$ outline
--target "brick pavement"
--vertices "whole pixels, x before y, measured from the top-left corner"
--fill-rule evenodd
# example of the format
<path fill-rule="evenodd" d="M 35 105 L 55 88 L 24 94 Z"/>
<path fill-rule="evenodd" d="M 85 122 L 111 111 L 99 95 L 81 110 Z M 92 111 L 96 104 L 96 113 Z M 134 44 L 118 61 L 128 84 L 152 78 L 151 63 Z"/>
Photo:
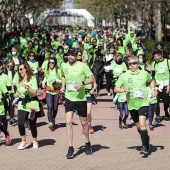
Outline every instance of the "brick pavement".
<path fill-rule="evenodd" d="M 59 169 L 63 170 L 68 169 L 73 170 L 119 170 L 117 169 L 126 170 L 134 169 L 135 170 L 164 169 L 168 170 L 170 166 L 170 137 L 169 133 L 170 127 L 170 122 L 162 121 L 151 133 L 150 129 L 149 132 L 151 139 L 151 153 L 147 158 L 139 154 L 141 144 L 139 135 L 128 117 L 128 124 L 130 124 L 130 128 L 126 130 L 122 130 L 118 129 L 118 118 L 119 114 L 117 110 L 114 110 L 111 97 L 106 96 L 105 91 L 101 91 L 102 96 L 98 98 L 98 104 L 93 106 L 92 114 L 93 114 L 93 124 L 95 132 L 94 134 L 90 134 L 90 138 L 93 150 L 93 154 L 87 157 L 84 152 L 84 138 L 81 132 L 81 126 L 77 115 L 74 115 L 74 147 L 76 151 L 76 157 L 71 160 L 66 160 L 66 155 L 68 147 L 67 144 L 64 107 L 60 106 L 56 120 L 57 128 L 53 133 L 48 128 L 47 117 L 39 118 L 37 123 L 38 127 L 38 136 L 40 147 L 39 149 L 32 149 L 32 145 L 26 149 L 21 151 L 17 150 L 20 139 L 17 127 L 9 126 L 13 138 L 11 146 L 5 146 L 3 136 L 0 137 L 0 152 L 1 154 L 0 169 L 5 170 L 15 169 L 20 170 L 48 170 Z M 31 135 L 29 130 L 27 130 L 27 141 L 31 144 Z M 162 104 L 161 109 L 162 111 Z"/>

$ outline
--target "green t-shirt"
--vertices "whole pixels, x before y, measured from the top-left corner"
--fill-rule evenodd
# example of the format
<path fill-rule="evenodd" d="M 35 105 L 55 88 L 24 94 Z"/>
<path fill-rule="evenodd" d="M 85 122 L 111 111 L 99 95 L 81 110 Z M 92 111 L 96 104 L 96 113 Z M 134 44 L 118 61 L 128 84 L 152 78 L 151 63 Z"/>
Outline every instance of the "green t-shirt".
<path fill-rule="evenodd" d="M 149 87 L 147 87 L 148 97 L 149 103 L 152 104 L 156 104 L 157 102 L 157 97 L 153 97 L 152 98 L 151 92 L 151 88 Z M 157 96 L 157 92 L 155 92 L 156 96 Z"/>
<path fill-rule="evenodd" d="M 17 70 L 18 66 L 20 62 L 18 58 L 14 57 L 12 57 L 13 60 L 15 64 L 14 70 Z"/>
<path fill-rule="evenodd" d="M 14 93 L 14 89 L 12 83 L 12 81 L 9 76 L 3 73 L 0 75 L 0 82 L 3 82 L 3 84 L 7 87 L 10 87 L 12 89 L 7 91 L 10 93 Z M 1 84 L 2 84 L 2 83 L 1 83 Z"/>
<path fill-rule="evenodd" d="M 35 97 L 35 96 L 31 94 L 28 90 L 21 86 L 20 83 L 23 83 L 27 85 L 31 88 L 37 90 L 38 90 L 38 87 L 36 78 L 33 76 L 32 76 L 29 82 L 25 80 L 21 80 L 23 81 L 19 83 L 19 80 L 17 83 L 17 92 L 19 92 L 19 97 L 23 99 L 27 94 L 31 99 L 31 97 Z M 27 111 L 29 112 L 31 108 L 37 109 L 35 110 L 38 111 L 40 110 L 39 105 L 39 101 L 31 101 L 27 102 L 25 106 L 22 105 L 22 102 L 19 101 L 18 104 L 18 110 L 22 110 Z"/>
<path fill-rule="evenodd" d="M 44 72 L 47 68 L 48 64 L 48 60 L 45 60 L 42 65 L 41 68 L 45 69 L 44 70 Z"/>
<path fill-rule="evenodd" d="M 151 82 L 152 81 L 152 77 L 151 76 L 148 72 L 141 70 L 139 70 L 138 74 L 131 74 L 131 72 L 132 71 L 128 70 L 120 76 L 116 83 L 116 87 L 117 86 L 121 88 L 122 86 L 131 88 L 130 89 L 128 93 L 127 91 L 127 97 L 128 109 L 131 110 L 138 110 L 140 107 L 145 106 L 149 106 L 148 93 L 147 94 L 146 84 L 147 82 Z"/>
<path fill-rule="evenodd" d="M 118 77 L 124 72 L 126 72 L 127 68 L 125 63 L 123 61 L 121 65 L 120 63 L 120 65 L 115 62 L 111 62 L 113 63 L 110 65 L 110 70 L 112 71 L 113 75 Z M 113 79 L 113 81 L 116 81 L 118 79 Z"/>
<path fill-rule="evenodd" d="M 115 94 L 118 96 L 118 102 L 127 102 L 126 95 L 126 93 L 119 93 Z"/>
<path fill-rule="evenodd" d="M 28 62 L 29 65 L 33 71 L 33 74 L 37 74 L 39 69 L 39 65 L 38 61 L 37 61 L 33 63 L 29 61 Z"/>
<path fill-rule="evenodd" d="M 76 82 L 80 82 L 85 81 L 88 77 L 93 75 L 88 66 L 85 64 L 81 62 L 77 62 L 77 64 L 73 66 L 70 65 L 68 61 L 67 63 L 63 65 L 63 70 L 62 70 L 64 77 L 65 75 L 66 83 L 66 88 L 65 97 L 70 100 L 73 101 L 86 101 L 86 96 L 85 87 L 83 86 L 78 90 L 77 91 L 74 87 Z"/>
<path fill-rule="evenodd" d="M 52 88 L 60 88 L 60 83 L 58 83 L 52 84 L 52 81 L 50 81 L 54 79 L 57 80 L 61 80 L 62 74 L 60 69 L 58 69 L 57 73 L 55 69 L 51 70 L 50 68 L 48 72 L 46 69 L 45 74 L 45 75 L 47 82 L 47 86 L 51 87 Z M 48 93 L 54 95 L 56 94 L 56 92 L 52 92 L 46 91 Z"/>
<path fill-rule="evenodd" d="M 168 66 L 169 64 L 169 68 L 170 70 L 170 60 L 167 61 L 167 59 L 164 59 L 164 60 L 157 63 L 155 63 L 155 60 L 152 64 L 152 71 L 155 71 L 155 76 L 156 84 L 158 85 L 163 84 L 163 86 L 167 86 L 169 84 L 170 74 L 169 69 L 168 71 Z"/>
<path fill-rule="evenodd" d="M 19 77 L 18 72 L 16 72 L 12 81 L 12 83 L 17 83 L 19 81 Z"/>
<path fill-rule="evenodd" d="M 61 53 L 57 53 L 56 56 L 57 61 L 57 65 L 60 69 L 61 68 L 61 64 L 63 61 L 63 59 L 64 53 L 60 54 Z"/>
<path fill-rule="evenodd" d="M 2 84 L 2 80 L 0 80 L 1 84 L 0 89 L 0 100 L 2 98 L 4 94 L 8 92 L 8 91 L 5 86 L 3 82 Z M 2 100 L 0 103 L 0 115 L 5 115 L 4 103 Z"/>

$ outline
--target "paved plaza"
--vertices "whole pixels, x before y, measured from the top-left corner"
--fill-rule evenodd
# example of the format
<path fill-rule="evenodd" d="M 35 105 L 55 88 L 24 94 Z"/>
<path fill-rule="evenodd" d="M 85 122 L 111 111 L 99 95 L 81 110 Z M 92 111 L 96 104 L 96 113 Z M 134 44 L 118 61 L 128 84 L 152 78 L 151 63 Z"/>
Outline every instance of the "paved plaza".
<path fill-rule="evenodd" d="M 148 130 L 151 140 L 151 153 L 147 156 L 141 155 L 139 152 L 141 145 L 140 137 L 133 123 L 128 119 L 129 128 L 122 130 L 118 129 L 118 120 L 119 112 L 113 108 L 112 97 L 107 96 L 106 91 L 102 89 L 101 96 L 97 98 L 98 100 L 98 104 L 93 106 L 92 114 L 93 118 L 92 124 L 94 128 L 94 134 L 90 134 L 90 138 L 93 151 L 93 155 L 85 155 L 84 148 L 85 141 L 80 122 L 77 115 L 74 115 L 74 146 L 76 153 L 75 158 L 70 160 L 66 159 L 67 149 L 68 151 L 65 122 L 65 114 L 63 106 L 59 106 L 58 114 L 56 120 L 56 131 L 49 131 L 47 117 L 39 118 L 37 122 L 38 130 L 39 149 L 33 149 L 31 144 L 32 140 L 30 131 L 27 128 L 27 139 L 31 146 L 24 150 L 16 150 L 21 140 L 19 134 L 17 126 L 8 126 L 12 136 L 12 142 L 10 146 L 6 146 L 2 135 L 0 138 L 0 154 L 1 152 L 0 170 L 57 170 L 120 170 L 118 169 L 125 170 L 148 170 L 152 169 L 154 170 L 161 169 L 170 170 L 170 122 L 163 120 L 159 125 L 158 123 L 153 131 Z M 162 116 L 163 114 L 163 109 L 161 104 Z M 47 109 L 44 109 L 46 114 Z"/>

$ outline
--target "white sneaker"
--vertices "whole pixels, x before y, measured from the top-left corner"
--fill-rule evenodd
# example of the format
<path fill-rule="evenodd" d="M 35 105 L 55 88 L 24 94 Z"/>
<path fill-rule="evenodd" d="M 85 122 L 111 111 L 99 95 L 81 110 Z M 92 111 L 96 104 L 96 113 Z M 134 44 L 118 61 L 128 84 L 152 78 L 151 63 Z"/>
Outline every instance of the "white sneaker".
<path fill-rule="evenodd" d="M 22 141 L 18 147 L 17 149 L 20 150 L 22 150 L 26 148 L 27 146 L 28 148 L 28 143 L 23 141 Z"/>

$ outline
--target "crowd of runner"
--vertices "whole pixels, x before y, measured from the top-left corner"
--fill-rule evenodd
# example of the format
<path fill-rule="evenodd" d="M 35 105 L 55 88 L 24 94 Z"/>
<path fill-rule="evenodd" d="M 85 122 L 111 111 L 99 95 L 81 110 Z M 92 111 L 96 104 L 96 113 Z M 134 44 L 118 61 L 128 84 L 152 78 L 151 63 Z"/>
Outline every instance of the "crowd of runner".
<path fill-rule="evenodd" d="M 15 30 L 6 33 L 4 37 L 6 56 L 0 63 L 0 79 L 1 83 L 0 90 L 0 130 L 4 133 L 7 146 L 11 143 L 10 133 L 8 127 L 7 115 L 9 114 L 10 118 L 9 123 L 11 125 L 18 124 L 18 128 L 21 138 L 21 142 L 18 147 L 19 150 L 24 149 L 28 146 L 25 134 L 25 127 L 30 128 L 33 139 L 33 148 L 38 148 L 36 119 L 43 114 L 43 107 L 47 107 L 48 126 L 51 131 L 55 131 L 55 120 L 58 110 L 58 105 L 61 104 L 65 105 L 66 115 L 66 124 L 69 147 L 67 158 L 72 158 L 74 153 L 73 142 L 72 118 L 74 113 L 79 115 L 82 126 L 82 132 L 85 136 L 86 143 L 85 152 L 88 155 L 92 153 L 92 150 L 89 138 L 89 133 L 94 133 L 91 114 L 92 104 L 96 103 L 96 97 L 100 95 L 100 90 L 105 87 L 107 91 L 107 95 L 113 98 L 114 107 L 120 111 L 118 126 L 121 130 L 129 128 L 126 121 L 130 113 L 132 119 L 137 127 L 137 129 L 141 136 L 142 144 L 141 152 L 145 153 L 149 153 L 149 138 L 146 126 L 146 118 L 148 117 L 148 126 L 150 130 L 154 130 L 154 123 L 158 123 L 163 120 L 160 116 L 160 100 L 162 99 L 164 108 L 165 120 L 170 120 L 169 109 L 170 98 L 169 94 L 170 90 L 170 57 L 166 55 L 162 44 L 158 43 L 155 47 L 155 51 L 153 51 L 153 63 L 148 63 L 147 58 L 147 49 L 141 41 L 140 37 L 136 36 L 135 31 L 131 28 L 126 32 L 118 29 L 108 28 L 103 28 L 97 29 L 89 27 L 57 26 L 43 26 L 35 27 L 31 26 L 23 30 Z M 37 94 L 38 89 L 45 89 L 42 97 L 38 99 Z M 16 112 L 15 106 L 18 106 L 17 113 Z M 153 119 L 155 113 L 155 122 Z"/>

